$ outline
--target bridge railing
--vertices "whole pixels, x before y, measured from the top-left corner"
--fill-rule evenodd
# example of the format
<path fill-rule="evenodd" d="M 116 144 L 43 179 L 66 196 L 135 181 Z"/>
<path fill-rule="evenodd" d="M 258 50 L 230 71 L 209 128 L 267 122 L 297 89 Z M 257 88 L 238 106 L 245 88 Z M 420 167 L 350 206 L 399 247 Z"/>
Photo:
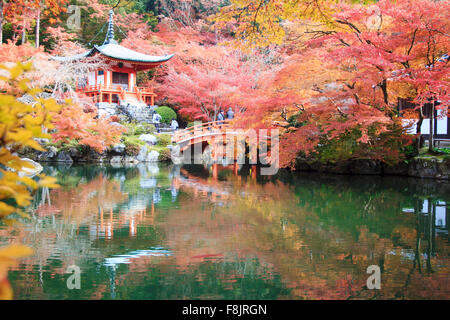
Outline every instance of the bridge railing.
<path fill-rule="evenodd" d="M 176 131 L 173 137 L 173 142 L 177 143 L 194 138 L 214 133 L 221 132 L 225 132 L 231 125 L 231 120 L 222 120 L 220 121 L 214 121 L 198 124 L 188 128 L 181 130 Z"/>

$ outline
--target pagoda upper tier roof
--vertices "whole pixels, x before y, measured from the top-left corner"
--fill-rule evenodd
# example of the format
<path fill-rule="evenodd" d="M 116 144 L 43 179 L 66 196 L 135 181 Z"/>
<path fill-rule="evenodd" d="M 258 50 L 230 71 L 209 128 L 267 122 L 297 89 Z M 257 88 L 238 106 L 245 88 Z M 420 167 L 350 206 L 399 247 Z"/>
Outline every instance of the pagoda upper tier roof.
<path fill-rule="evenodd" d="M 161 63 L 165 62 L 169 60 L 174 56 L 173 54 L 161 56 L 148 55 L 129 49 L 118 44 L 114 41 L 109 42 L 100 46 L 95 45 L 92 49 L 84 53 L 72 56 L 64 57 L 53 57 L 55 60 L 64 62 L 80 60 L 87 57 L 92 56 L 98 53 L 108 58 L 124 61 L 140 63 Z"/>

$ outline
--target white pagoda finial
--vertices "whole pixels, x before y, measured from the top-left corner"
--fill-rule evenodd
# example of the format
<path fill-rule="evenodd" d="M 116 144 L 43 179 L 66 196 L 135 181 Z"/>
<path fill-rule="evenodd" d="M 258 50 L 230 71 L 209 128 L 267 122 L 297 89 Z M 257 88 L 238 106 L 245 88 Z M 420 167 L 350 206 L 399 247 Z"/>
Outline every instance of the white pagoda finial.
<path fill-rule="evenodd" d="M 103 44 L 103 45 L 113 43 L 117 43 L 114 38 L 114 23 L 113 19 L 114 13 L 112 9 L 109 12 L 109 17 L 108 28 L 105 40 Z"/>

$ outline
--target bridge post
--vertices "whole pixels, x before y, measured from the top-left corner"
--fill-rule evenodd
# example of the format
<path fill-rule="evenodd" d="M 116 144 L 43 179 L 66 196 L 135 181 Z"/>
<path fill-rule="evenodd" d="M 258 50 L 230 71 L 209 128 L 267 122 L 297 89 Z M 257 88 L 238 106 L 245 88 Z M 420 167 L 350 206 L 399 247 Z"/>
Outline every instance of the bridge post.
<path fill-rule="evenodd" d="M 257 174 L 257 165 L 252 165 L 251 168 L 251 176 L 253 180 L 256 180 Z"/>
<path fill-rule="evenodd" d="M 217 163 L 213 163 L 212 166 L 213 175 L 213 179 L 216 180 L 218 179 L 218 165 Z"/>

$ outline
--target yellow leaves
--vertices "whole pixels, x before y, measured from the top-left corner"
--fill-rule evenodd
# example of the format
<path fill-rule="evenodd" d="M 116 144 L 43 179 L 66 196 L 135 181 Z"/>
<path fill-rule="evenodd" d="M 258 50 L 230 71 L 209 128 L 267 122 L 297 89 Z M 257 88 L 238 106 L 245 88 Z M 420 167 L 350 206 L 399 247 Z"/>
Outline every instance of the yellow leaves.
<path fill-rule="evenodd" d="M 0 280 L 0 300 L 12 300 L 13 298 L 13 292 L 11 287 L 7 279 L 5 278 L 2 280 Z"/>
<path fill-rule="evenodd" d="M 21 77 L 23 73 L 31 69 L 31 63 L 25 64 L 19 63 L 10 68 L 0 64 L 0 68 L 8 71 L 9 77 L 0 77 L 0 80 L 8 82 L 11 89 L 5 94 L 0 94 L 0 155 L 0 184 L 0 218 L 5 222 L 5 217 L 13 213 L 26 216 L 20 208 L 30 205 L 32 197 L 30 191 L 41 187 L 57 187 L 56 179 L 41 174 L 38 181 L 23 175 L 36 169 L 31 161 L 21 159 L 12 152 L 22 147 L 28 147 L 40 150 L 44 150 L 34 138 L 49 136 L 42 132 L 43 127 L 51 128 L 51 113 L 58 112 L 61 107 L 54 99 L 44 99 L 35 97 L 41 90 L 28 88 L 29 80 L 25 77 Z M 12 245 L 5 248 L 0 248 L 0 299 L 13 299 L 13 293 L 7 278 L 8 268 L 16 263 L 16 259 L 33 254 L 33 249 L 22 245 Z M 32 96 L 37 103 L 33 105 L 21 102 L 17 99 L 25 93 Z"/>
<path fill-rule="evenodd" d="M 0 248 L 0 260 L 9 259 L 15 259 L 27 256 L 33 254 L 33 250 L 29 247 L 27 246 L 14 244 L 4 248 Z"/>
<path fill-rule="evenodd" d="M 16 208 L 6 204 L 7 203 L 1 202 L 0 203 L 0 218 L 2 218 L 8 215 L 13 213 L 16 209 Z"/>
<path fill-rule="evenodd" d="M 15 264 L 17 259 L 28 256 L 33 254 L 34 252 L 31 248 L 23 245 L 14 244 L 0 249 L 0 300 L 9 300 L 13 298 L 13 292 L 9 282 L 7 279 L 7 273 L 9 268 Z M 0 206 L 2 204 L 0 201 Z"/>
<path fill-rule="evenodd" d="M 23 74 L 31 69 L 31 63 L 25 64 L 18 63 L 10 68 L 0 64 L 0 69 L 8 70 L 9 76 L 1 79 L 7 81 L 11 88 L 6 94 L 0 94 L 0 149 L 0 166 L 5 169 L 0 169 L 0 218 L 15 212 L 22 215 L 21 207 L 28 206 L 32 198 L 29 192 L 41 186 L 52 187 L 57 187 L 55 179 L 42 176 L 39 182 L 23 175 L 35 169 L 32 163 L 21 159 L 12 153 L 19 148 L 27 147 L 42 151 L 44 150 L 35 138 L 50 137 L 41 131 L 44 127 L 51 128 L 52 113 L 58 112 L 62 107 L 53 99 L 46 99 L 35 97 L 41 90 L 28 88 L 29 81 Z M 25 93 L 32 96 L 35 104 L 23 103 L 17 99 Z"/>
<path fill-rule="evenodd" d="M 11 131 L 7 132 L 5 139 L 7 141 L 13 141 L 17 143 L 24 144 L 28 142 L 33 136 L 33 134 L 29 131 L 25 129 L 19 129 L 15 131 Z"/>
<path fill-rule="evenodd" d="M 20 64 L 16 64 L 16 65 L 8 70 L 10 74 L 11 79 L 15 80 L 14 79 L 18 78 L 18 76 L 22 74 L 23 70 L 23 69 Z"/>
<path fill-rule="evenodd" d="M 11 105 L 16 102 L 16 100 L 14 96 L 10 95 L 0 95 L 0 107 L 1 105 L 3 110 L 3 106 L 10 105 Z"/>
<path fill-rule="evenodd" d="M 261 0 L 256 1 L 252 0 L 232 0 L 230 5 L 222 8 L 219 14 L 214 17 L 214 21 L 219 28 L 227 28 L 228 24 L 232 23 L 234 28 L 233 31 L 241 42 L 240 45 L 243 49 L 248 49 L 254 47 L 264 47 L 274 44 L 282 44 L 286 35 L 286 27 L 289 23 L 307 19 L 316 22 L 330 24 L 331 17 L 335 9 L 334 5 L 336 1 L 317 0 L 313 1 L 304 0 L 300 1 L 276 0 L 267 1 Z"/>
<path fill-rule="evenodd" d="M 41 178 L 39 182 L 39 186 L 42 187 L 55 188 L 59 188 L 59 185 L 55 182 L 57 182 L 57 179 L 52 177 L 44 176 L 46 175 L 40 175 Z"/>

